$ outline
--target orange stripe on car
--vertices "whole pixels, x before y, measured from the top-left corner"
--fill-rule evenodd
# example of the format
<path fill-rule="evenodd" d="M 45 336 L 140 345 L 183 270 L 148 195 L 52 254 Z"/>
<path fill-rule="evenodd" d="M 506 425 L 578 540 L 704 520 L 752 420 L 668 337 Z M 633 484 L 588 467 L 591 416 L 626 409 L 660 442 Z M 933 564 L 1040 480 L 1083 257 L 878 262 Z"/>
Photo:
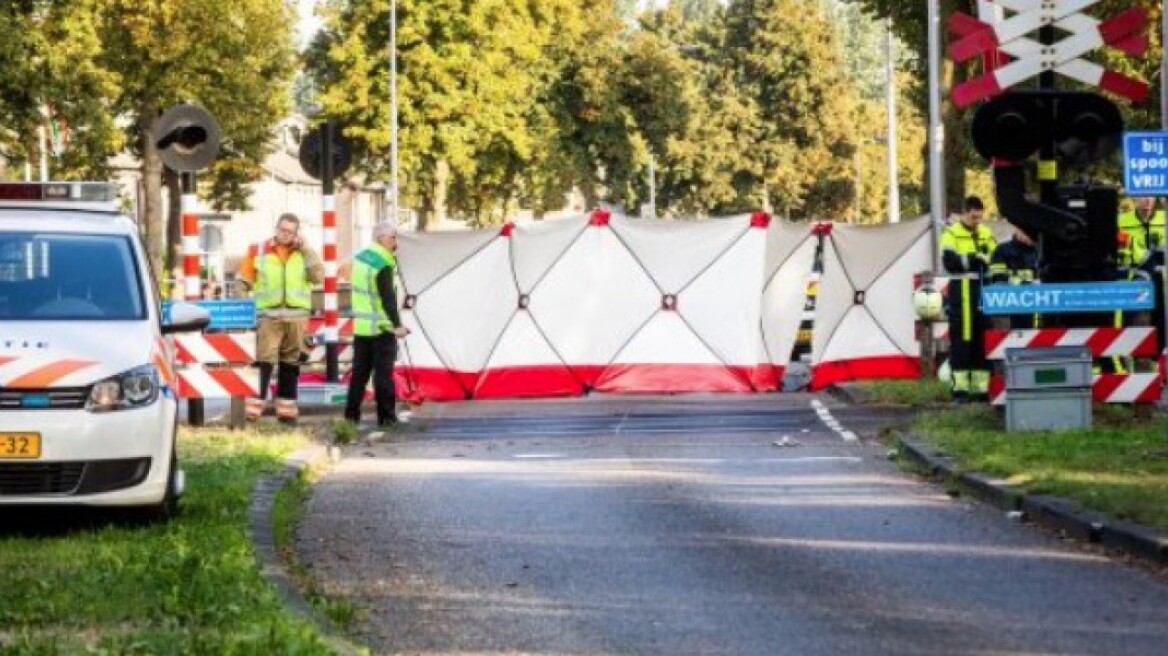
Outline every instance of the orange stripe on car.
<path fill-rule="evenodd" d="M 176 384 L 176 377 L 171 356 L 171 349 L 167 341 L 161 337 L 155 338 L 156 349 L 152 357 L 152 361 L 158 369 L 163 382 L 169 387 L 174 388 Z"/>
<path fill-rule="evenodd" d="M 96 364 L 96 361 L 82 360 L 61 360 L 37 368 L 11 380 L 5 386 L 10 388 L 27 389 L 44 388 L 49 387 L 66 376 Z"/>
<path fill-rule="evenodd" d="M 155 352 L 153 356 L 152 361 L 158 370 L 161 378 L 166 385 L 172 387 L 174 386 L 174 374 L 172 368 L 162 353 Z"/>

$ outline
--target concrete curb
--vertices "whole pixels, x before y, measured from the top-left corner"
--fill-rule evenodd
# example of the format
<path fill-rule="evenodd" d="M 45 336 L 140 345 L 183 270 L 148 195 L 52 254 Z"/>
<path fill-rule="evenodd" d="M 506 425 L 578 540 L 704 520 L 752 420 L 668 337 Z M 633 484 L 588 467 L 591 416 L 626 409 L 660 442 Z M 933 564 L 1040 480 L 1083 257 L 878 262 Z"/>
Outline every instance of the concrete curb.
<path fill-rule="evenodd" d="M 825 390 L 829 395 L 844 403 L 855 405 L 861 405 L 868 402 L 868 396 L 856 385 L 848 383 L 832 384 Z"/>
<path fill-rule="evenodd" d="M 249 536 L 254 546 L 263 577 L 275 588 L 288 608 L 295 614 L 315 627 L 327 645 L 336 652 L 348 656 L 367 654 L 368 650 L 332 633 L 328 626 L 322 622 L 298 588 L 294 579 L 277 551 L 273 523 L 273 512 L 276 495 L 302 472 L 325 468 L 334 463 L 340 454 L 334 450 L 318 443 L 294 452 L 285 461 L 285 466 L 281 472 L 260 480 L 253 489 L 249 511 Z"/>
<path fill-rule="evenodd" d="M 1002 480 L 979 474 L 958 472 L 952 459 L 915 439 L 902 437 L 899 441 L 900 451 L 928 476 L 954 485 L 965 494 L 1007 512 L 1020 511 L 1024 520 L 1055 530 L 1069 537 L 1088 543 L 1097 543 L 1154 565 L 1163 566 L 1168 565 L 1168 536 L 1148 527 L 1112 519 L 1098 512 L 1080 509 L 1075 501 L 1055 496 L 1028 494 Z"/>

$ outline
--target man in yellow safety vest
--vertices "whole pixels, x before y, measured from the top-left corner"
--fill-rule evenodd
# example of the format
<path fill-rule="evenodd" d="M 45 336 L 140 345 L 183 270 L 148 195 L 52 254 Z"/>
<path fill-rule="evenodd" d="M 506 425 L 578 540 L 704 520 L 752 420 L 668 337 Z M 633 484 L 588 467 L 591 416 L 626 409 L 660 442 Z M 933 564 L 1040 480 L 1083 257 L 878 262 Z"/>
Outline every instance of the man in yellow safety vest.
<path fill-rule="evenodd" d="M 1118 230 L 1127 233 L 1133 241 L 1133 246 L 1141 251 L 1147 252 L 1165 247 L 1166 229 L 1167 231 L 1165 212 L 1156 207 L 1156 199 L 1149 197 L 1141 197 L 1134 200 L 1134 210 L 1120 213 L 1118 217 Z"/>
<path fill-rule="evenodd" d="M 299 233 L 300 221 L 296 214 L 286 213 L 278 218 L 275 237 L 251 247 L 240 269 L 240 277 L 252 284 L 258 317 L 256 364 L 260 373 L 260 397 L 247 399 L 247 418 L 254 421 L 262 417 L 272 376 L 278 366 L 276 413 L 279 420 L 286 423 L 295 423 L 299 414 L 297 403 L 301 353 L 308 319 L 311 313 L 313 285 L 324 280 L 324 268 L 319 256 L 310 248 Z"/>
<path fill-rule="evenodd" d="M 984 214 L 984 205 L 979 198 L 972 196 L 965 200 L 965 211 L 959 220 L 946 227 L 940 238 L 943 266 L 950 279 L 946 307 L 950 329 L 950 365 L 952 376 L 954 400 L 961 403 L 975 396 L 987 396 L 989 383 L 989 370 L 984 351 L 985 319 L 979 308 L 981 283 L 988 270 L 991 257 L 996 247 L 996 242 L 991 231 L 980 223 Z"/>
<path fill-rule="evenodd" d="M 351 280 L 351 301 L 354 323 L 354 337 L 352 367 L 344 418 L 355 423 L 359 422 L 366 388 L 372 373 L 378 425 L 385 427 L 397 423 L 395 391 L 393 367 L 397 352 L 397 340 L 406 338 L 410 331 L 401 324 L 395 285 L 397 234 L 396 224 L 390 222 L 383 222 L 374 227 L 374 243 L 353 258 Z"/>

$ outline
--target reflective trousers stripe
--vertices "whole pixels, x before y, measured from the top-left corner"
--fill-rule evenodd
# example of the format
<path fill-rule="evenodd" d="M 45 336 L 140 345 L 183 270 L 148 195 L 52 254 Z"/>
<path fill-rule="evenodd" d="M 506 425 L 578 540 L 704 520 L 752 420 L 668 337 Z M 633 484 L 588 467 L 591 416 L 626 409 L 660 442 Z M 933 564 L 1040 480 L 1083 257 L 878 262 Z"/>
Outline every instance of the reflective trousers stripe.
<path fill-rule="evenodd" d="M 952 372 L 953 388 L 954 392 L 971 392 L 975 394 L 984 394 L 988 393 L 990 378 L 990 372 L 986 370 L 956 370 Z"/>
<path fill-rule="evenodd" d="M 964 341 L 970 341 L 973 339 L 972 330 L 972 304 L 970 299 L 971 293 L 970 279 L 961 279 L 962 297 L 962 332 Z"/>

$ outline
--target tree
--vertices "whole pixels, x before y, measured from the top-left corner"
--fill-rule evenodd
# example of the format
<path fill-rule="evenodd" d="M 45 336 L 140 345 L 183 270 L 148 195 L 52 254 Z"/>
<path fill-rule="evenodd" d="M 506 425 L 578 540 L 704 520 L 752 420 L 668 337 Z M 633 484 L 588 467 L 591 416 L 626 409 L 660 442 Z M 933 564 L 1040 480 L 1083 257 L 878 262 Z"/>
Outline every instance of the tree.
<path fill-rule="evenodd" d="M 548 107 L 556 123 L 555 144 L 589 207 L 596 207 L 603 194 L 619 202 L 629 196 L 629 184 L 639 160 L 644 162 L 644 153 L 635 141 L 635 122 L 621 102 L 617 80 L 623 65 L 625 43 L 628 27 L 620 18 L 611 0 L 594 2 L 594 13 L 577 39 L 565 43 L 564 62 L 548 93 Z"/>
<path fill-rule="evenodd" d="M 830 0 L 824 8 L 832 18 L 835 36 L 844 71 L 857 93 L 856 132 L 868 138 L 877 138 L 880 143 L 864 142 L 859 149 L 859 175 L 862 179 L 861 208 L 859 220 L 864 222 L 883 221 L 886 215 L 888 178 L 886 129 L 887 121 L 886 105 L 887 21 L 877 19 L 863 11 L 859 5 L 841 0 Z M 928 198 L 923 195 L 923 158 L 926 120 L 916 104 L 913 85 L 914 77 L 906 72 L 915 66 L 914 58 L 901 43 L 894 43 L 896 56 L 895 92 L 897 97 L 898 119 L 899 180 L 902 214 L 912 215 L 925 212 Z"/>
<path fill-rule="evenodd" d="M 723 5 L 719 0 L 670 0 L 669 9 L 679 12 L 686 22 L 702 25 L 707 25 L 713 22 L 719 15 Z"/>
<path fill-rule="evenodd" d="M 55 133 L 57 146 L 48 152 L 51 176 L 58 179 L 99 178 L 105 176 L 107 157 L 122 146 L 122 136 L 115 123 L 110 99 L 118 92 L 118 80 L 114 74 L 99 65 L 102 47 L 96 27 L 101 4 L 100 0 L 25 0 L 6 3 L 0 9 L 0 125 L 10 129 L 0 128 L 0 157 L 14 164 L 39 161 L 41 154 L 37 137 L 38 129 Z"/>
<path fill-rule="evenodd" d="M 165 236 L 162 205 L 163 166 L 151 134 L 163 109 L 181 102 L 199 103 L 217 118 L 225 137 L 220 157 L 211 173 L 210 189 L 215 191 L 214 205 L 219 208 L 244 208 L 247 184 L 258 176 L 260 163 L 270 147 L 272 129 L 290 108 L 290 87 L 294 72 L 293 14 L 284 0 L 237 0 L 229 4 L 214 0 L 103 0 L 106 6 L 99 29 L 105 47 L 100 62 L 122 82 L 120 92 L 112 106 L 116 114 L 130 118 L 131 148 L 142 158 L 145 195 L 143 217 L 147 249 L 156 271 L 162 271 Z"/>
<path fill-rule="evenodd" d="M 551 156 L 545 146 L 555 142 L 558 123 L 544 105 L 558 77 L 563 58 L 584 28 L 583 4 L 577 0 L 535 0 L 525 3 L 402 0 L 398 5 L 398 88 L 400 112 L 400 161 L 405 201 L 420 208 L 419 228 L 446 217 L 448 204 L 480 221 L 500 219 L 515 199 L 533 194 L 546 201 L 553 188 L 562 188 L 563 170 L 531 170 L 533 164 L 563 168 L 568 159 Z M 388 50 L 389 4 L 386 0 L 334 0 L 326 8 L 326 26 L 309 50 L 308 63 L 318 85 L 326 114 L 337 119 L 356 143 L 362 172 L 384 180 L 389 168 L 390 139 Z"/>
<path fill-rule="evenodd" d="M 731 80 L 750 97 L 754 115 L 748 128 L 752 144 L 746 155 L 745 178 L 762 202 L 785 216 L 800 218 L 832 217 L 840 214 L 852 195 L 849 163 L 858 144 L 853 128 L 854 96 L 842 73 L 829 24 L 820 16 L 794 0 L 734 0 L 726 10 L 726 30 L 720 56 L 732 75 Z"/>

